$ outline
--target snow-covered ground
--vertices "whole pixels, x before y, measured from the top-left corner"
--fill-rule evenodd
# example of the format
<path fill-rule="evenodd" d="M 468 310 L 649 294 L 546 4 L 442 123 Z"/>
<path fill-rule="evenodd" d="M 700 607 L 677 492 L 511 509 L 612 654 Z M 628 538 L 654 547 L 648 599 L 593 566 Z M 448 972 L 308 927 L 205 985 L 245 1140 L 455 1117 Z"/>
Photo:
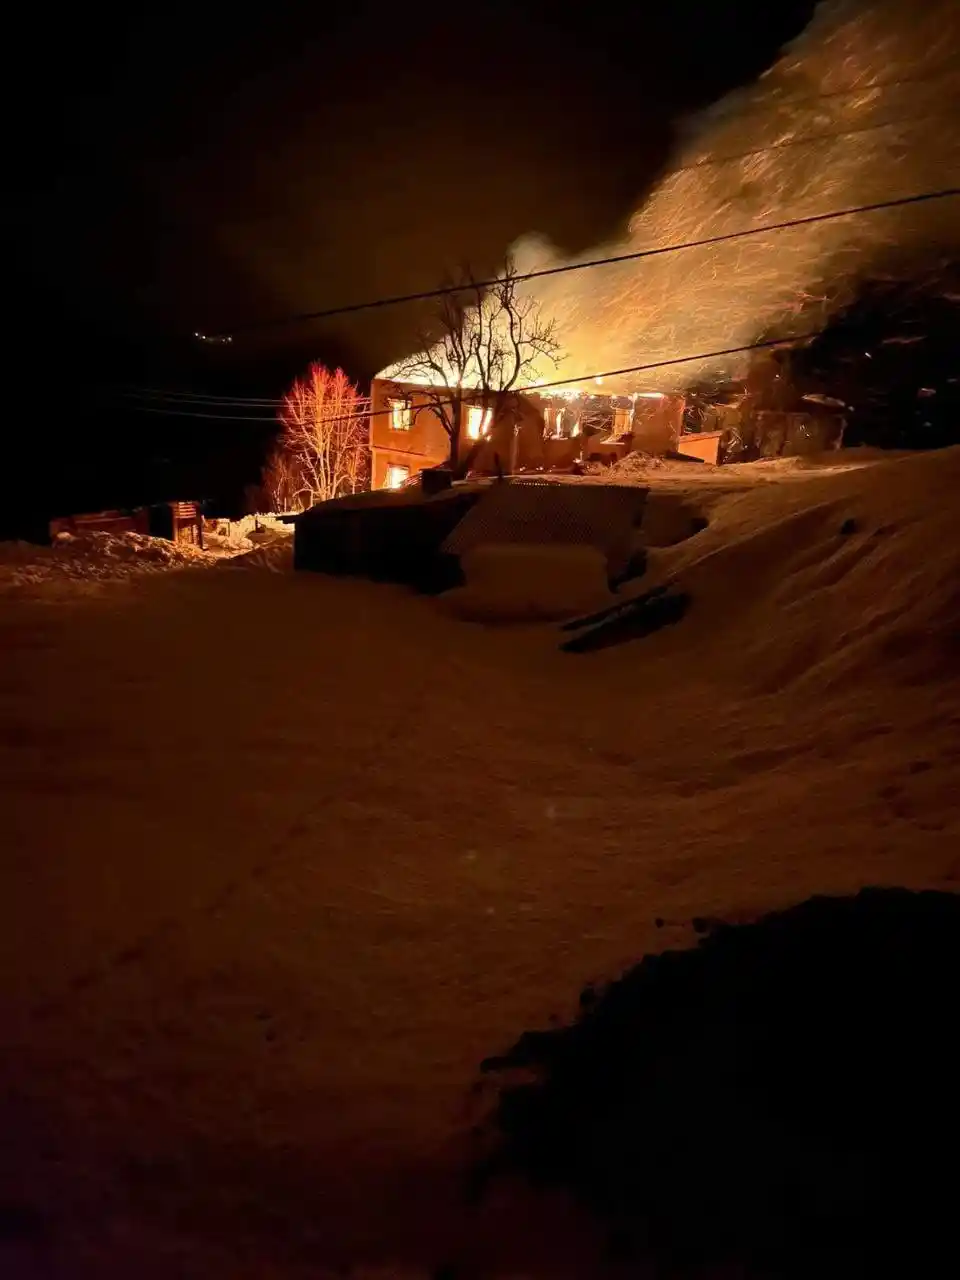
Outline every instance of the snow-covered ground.
<path fill-rule="evenodd" d="M 179 543 L 131 532 L 117 534 L 95 531 L 78 534 L 61 533 L 47 546 L 14 542 L 0 542 L 0 594 L 18 596 L 31 595 L 76 597 L 81 594 L 95 594 L 105 585 L 180 568 L 207 566 L 221 558 L 216 552 L 204 552 L 189 544 Z"/>
<path fill-rule="evenodd" d="M 560 654 L 555 627 L 482 628 L 397 588 L 286 572 L 240 565 L 129 576 L 116 591 L 8 591 L 0 604 L 0 769 L 4 790 L 0 899 L 3 1053 L 0 1063 L 0 1272 L 18 1277 L 240 1280 L 334 1276 L 421 1277 L 448 1263 L 465 1275 L 560 1277 L 597 1274 L 597 1238 L 588 1222 L 529 1192 L 502 1190 L 480 1211 L 460 1200 L 469 1129 L 484 1101 L 471 1092 L 480 1059 L 509 1045 L 521 1029 L 569 1015 L 583 980 L 615 974 L 648 950 L 686 942 L 694 914 L 742 919 L 817 891 L 848 891 L 870 882 L 960 889 L 959 548 L 952 515 L 960 451 L 846 469 L 781 468 L 783 484 L 699 474 L 655 483 L 650 519 L 660 525 L 649 573 L 635 589 L 675 578 L 694 598 L 684 622 L 640 642 L 586 656 Z M 709 518 L 707 529 L 680 541 L 692 510 Z"/>
<path fill-rule="evenodd" d="M 273 517 L 257 517 L 262 527 L 248 535 L 236 521 L 228 537 L 209 536 L 206 549 L 132 532 L 112 533 L 98 531 L 58 535 L 49 546 L 18 542 L 0 542 L 0 598 L 32 598 L 64 602 L 100 593 L 149 575 L 185 569 L 208 568 L 234 559 L 246 567 L 292 567 L 292 528 L 278 524 Z"/>

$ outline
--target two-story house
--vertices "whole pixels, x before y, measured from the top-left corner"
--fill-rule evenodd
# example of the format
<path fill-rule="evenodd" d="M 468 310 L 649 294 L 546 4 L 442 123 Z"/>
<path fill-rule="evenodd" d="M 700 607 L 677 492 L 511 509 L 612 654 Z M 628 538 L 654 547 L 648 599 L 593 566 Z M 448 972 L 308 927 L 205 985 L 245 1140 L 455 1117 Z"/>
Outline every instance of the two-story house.
<path fill-rule="evenodd" d="M 546 388 L 541 392 L 532 390 L 511 398 L 509 407 L 495 421 L 493 411 L 478 402 L 464 404 L 458 455 L 461 462 L 468 460 L 470 471 L 487 474 L 570 468 L 578 459 L 617 457 L 634 450 L 660 454 L 676 449 L 682 429 L 684 397 L 656 392 L 617 396 L 569 391 L 556 395 Z M 371 488 L 397 488 L 426 468 L 444 464 L 450 457 L 450 441 L 439 413 L 432 406 L 438 395 L 437 389 L 377 378 L 371 383 Z"/>

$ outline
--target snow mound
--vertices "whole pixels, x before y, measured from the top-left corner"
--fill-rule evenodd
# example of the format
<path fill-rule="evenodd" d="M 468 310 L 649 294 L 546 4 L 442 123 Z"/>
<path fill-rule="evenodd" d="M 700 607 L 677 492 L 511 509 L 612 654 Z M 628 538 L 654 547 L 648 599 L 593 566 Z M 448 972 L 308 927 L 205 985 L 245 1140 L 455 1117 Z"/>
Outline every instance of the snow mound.
<path fill-rule="evenodd" d="M 441 599 L 444 607 L 465 620 L 500 623 L 556 620 L 595 610 L 613 601 L 608 585 L 607 557 L 596 548 L 576 545 L 488 544 L 467 551 L 460 560 L 467 585 L 446 593 Z"/>
<path fill-rule="evenodd" d="M 294 547 L 292 536 L 278 535 L 267 540 L 251 551 L 236 557 L 228 562 L 229 568 L 265 570 L 272 572 L 281 573 L 292 571 Z"/>
<path fill-rule="evenodd" d="M 733 683 L 745 683 L 755 692 L 772 693 L 794 684 L 825 689 L 853 680 L 920 684 L 955 676 L 960 650 L 960 543 L 956 536 L 954 505 L 960 478 L 960 448 L 825 474 L 814 474 L 804 481 L 756 486 L 714 495 L 709 506 L 709 526 L 687 541 L 655 552 L 644 587 L 670 580 L 689 593 L 693 602 L 688 620 L 671 637 L 680 660 L 696 651 L 700 668 Z"/>
<path fill-rule="evenodd" d="M 142 575 L 189 567 L 206 566 L 217 562 L 217 558 L 189 544 L 177 543 L 132 532 L 116 534 L 98 531 L 58 535 L 50 547 L 26 543 L 0 543 L 0 589 L 17 590 L 63 586 L 91 586 L 130 579 Z"/>
<path fill-rule="evenodd" d="M 581 465 L 581 473 L 585 476 L 602 476 L 609 482 L 625 481 L 637 477 L 645 477 L 650 471 L 662 470 L 668 465 L 664 458 L 637 451 L 629 454 L 616 461 L 605 461 L 598 459 L 589 460 Z"/>

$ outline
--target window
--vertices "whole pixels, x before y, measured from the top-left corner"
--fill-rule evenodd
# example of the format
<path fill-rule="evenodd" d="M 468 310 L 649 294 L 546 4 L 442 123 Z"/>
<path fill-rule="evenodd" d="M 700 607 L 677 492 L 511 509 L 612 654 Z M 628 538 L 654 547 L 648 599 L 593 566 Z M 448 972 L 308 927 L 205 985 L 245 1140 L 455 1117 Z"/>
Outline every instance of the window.
<path fill-rule="evenodd" d="M 566 439 L 579 436 L 581 432 L 581 420 L 576 411 L 565 406 L 549 407 L 544 410 L 545 437 L 555 439 Z"/>
<path fill-rule="evenodd" d="M 492 409 L 485 409 L 481 406 L 469 406 L 467 417 L 467 438 L 477 440 L 486 436 L 489 432 L 492 416 Z"/>
<path fill-rule="evenodd" d="M 408 467 L 394 464 L 390 464 L 387 468 L 383 487 L 386 489 L 399 489 L 408 480 L 410 472 Z"/>
<path fill-rule="evenodd" d="M 390 428 L 395 431 L 407 431 L 412 428 L 413 416 L 412 404 L 408 398 L 389 399 L 388 403 L 390 412 Z"/>
<path fill-rule="evenodd" d="M 613 433 L 618 436 L 623 435 L 630 434 L 632 427 L 633 409 L 631 405 L 628 407 L 615 407 Z"/>

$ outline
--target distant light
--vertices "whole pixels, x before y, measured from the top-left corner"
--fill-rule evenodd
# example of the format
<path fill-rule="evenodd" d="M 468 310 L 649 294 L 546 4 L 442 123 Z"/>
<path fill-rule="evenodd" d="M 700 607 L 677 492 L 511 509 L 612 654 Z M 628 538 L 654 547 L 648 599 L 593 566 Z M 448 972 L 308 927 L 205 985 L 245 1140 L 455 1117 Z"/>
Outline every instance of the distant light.
<path fill-rule="evenodd" d="M 644 393 L 637 393 L 638 398 L 657 400 L 664 398 L 665 393 L 659 392 L 646 392 Z"/>
<path fill-rule="evenodd" d="M 599 385 L 603 383 L 603 377 L 601 376 L 596 376 L 595 378 L 595 382 L 598 386 Z"/>

